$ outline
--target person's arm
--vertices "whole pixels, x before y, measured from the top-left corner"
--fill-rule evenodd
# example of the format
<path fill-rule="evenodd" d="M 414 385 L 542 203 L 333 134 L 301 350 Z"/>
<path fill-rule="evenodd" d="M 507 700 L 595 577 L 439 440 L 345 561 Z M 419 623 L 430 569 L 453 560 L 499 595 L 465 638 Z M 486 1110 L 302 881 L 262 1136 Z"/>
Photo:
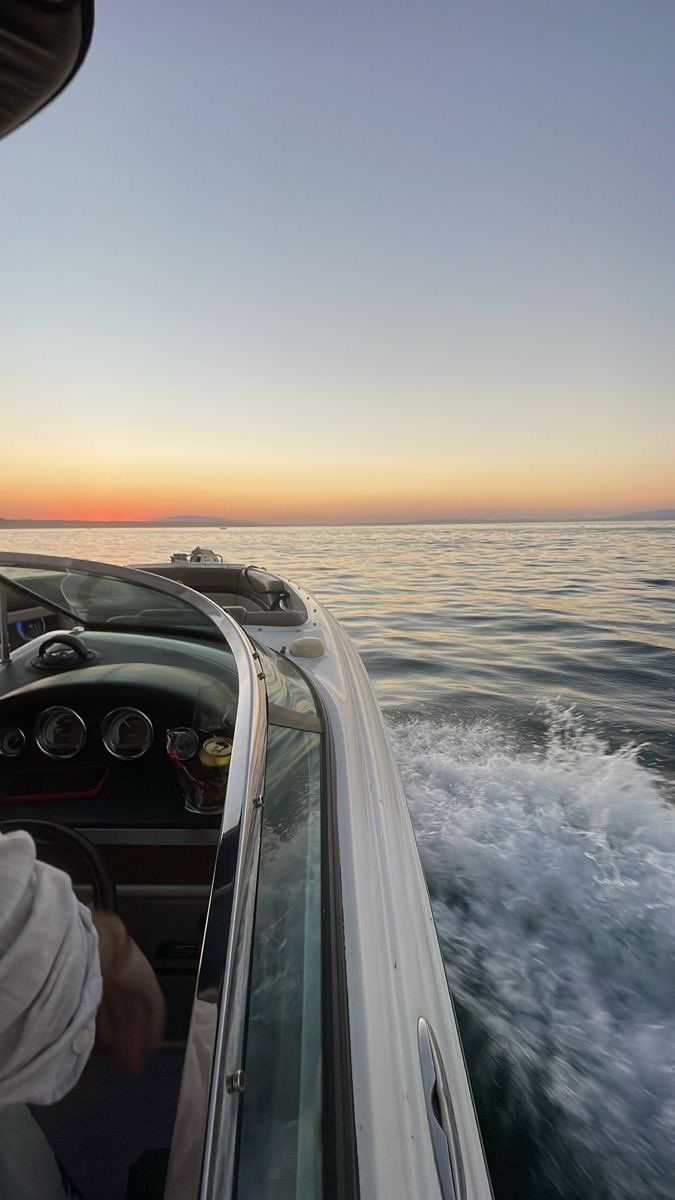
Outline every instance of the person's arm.
<path fill-rule="evenodd" d="M 153 969 L 118 917 L 105 911 L 94 912 L 93 919 L 99 938 L 99 953 L 103 984 L 102 1001 L 97 1014 L 96 1046 L 107 1052 L 115 1066 L 126 1073 L 137 1073 L 142 1069 L 146 1056 L 159 1046 L 164 1032 L 166 1016 L 166 1005 Z"/>
<path fill-rule="evenodd" d="M 102 986 L 97 937 L 89 911 L 77 901 L 68 875 L 37 861 L 33 840 L 24 832 L 0 835 L 0 1105 L 29 1102 L 50 1105 L 74 1087 L 94 1044 L 96 1014 L 101 998 Z"/>
<path fill-rule="evenodd" d="M 68 875 L 36 860 L 34 843 L 26 833 L 0 834 L 0 1106 L 18 1103 L 50 1104 L 61 1098 L 75 1085 L 98 1036 L 98 1043 L 123 1070 L 139 1070 L 146 1054 L 158 1044 L 164 1028 L 165 1005 L 153 971 L 117 917 L 103 913 L 93 914 L 77 901 Z"/>

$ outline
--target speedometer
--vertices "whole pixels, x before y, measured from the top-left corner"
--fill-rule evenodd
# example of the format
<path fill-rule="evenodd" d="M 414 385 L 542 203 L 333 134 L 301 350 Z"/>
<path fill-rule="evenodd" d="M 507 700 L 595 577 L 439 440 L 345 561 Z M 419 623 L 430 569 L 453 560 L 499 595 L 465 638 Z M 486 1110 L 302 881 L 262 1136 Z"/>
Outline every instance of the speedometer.
<path fill-rule="evenodd" d="M 53 758 L 72 758 L 84 747 L 86 740 L 86 728 L 83 720 L 75 711 L 66 707 L 56 706 L 43 711 L 38 718 L 35 729 L 35 737 L 39 747 L 46 756 Z"/>
<path fill-rule="evenodd" d="M 107 750 L 116 758 L 129 760 L 141 757 L 152 745 L 154 734 L 152 723 L 146 715 L 139 710 L 127 707 L 112 710 L 104 719 L 101 728 L 102 740 Z"/>

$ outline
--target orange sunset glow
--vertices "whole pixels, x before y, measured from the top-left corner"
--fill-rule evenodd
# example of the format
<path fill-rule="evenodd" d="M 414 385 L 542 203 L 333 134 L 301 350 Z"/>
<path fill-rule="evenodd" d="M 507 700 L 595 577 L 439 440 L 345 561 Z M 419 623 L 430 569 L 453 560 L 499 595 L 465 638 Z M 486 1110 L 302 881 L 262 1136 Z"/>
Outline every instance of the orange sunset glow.
<path fill-rule="evenodd" d="M 425 468 L 400 456 L 394 461 L 327 462 L 318 468 L 296 463 L 293 484 L 274 458 L 259 457 L 254 478 L 244 463 L 229 462 L 212 448 L 196 459 L 181 456 L 168 462 L 137 461 L 121 472 L 118 462 L 106 460 L 85 465 L 32 461 L 29 473 L 23 463 L 11 465 L 0 483 L 0 516 L 98 521 L 145 520 L 172 514 L 195 514 L 266 523 L 318 523 L 429 519 L 546 518 L 599 515 L 667 506 L 672 498 L 670 462 L 626 464 L 583 462 L 539 465 L 500 463 L 494 454 L 477 464 L 448 456 L 448 461 L 430 461 Z"/>

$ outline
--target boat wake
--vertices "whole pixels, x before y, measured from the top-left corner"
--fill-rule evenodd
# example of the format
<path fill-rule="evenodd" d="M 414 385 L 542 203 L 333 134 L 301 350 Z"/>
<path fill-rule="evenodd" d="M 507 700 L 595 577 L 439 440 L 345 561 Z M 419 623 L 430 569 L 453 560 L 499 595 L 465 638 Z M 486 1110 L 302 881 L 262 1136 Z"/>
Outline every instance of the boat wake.
<path fill-rule="evenodd" d="M 635 747 L 612 752 L 572 712 L 550 709 L 543 744 L 524 747 L 506 731 L 484 720 L 468 725 L 421 719 L 389 722 L 433 904 L 451 989 L 457 1001 L 470 1072 L 497 1199 L 513 1197 L 658 1200 L 671 1198 L 675 1166 L 675 814 L 662 782 L 639 762 Z"/>

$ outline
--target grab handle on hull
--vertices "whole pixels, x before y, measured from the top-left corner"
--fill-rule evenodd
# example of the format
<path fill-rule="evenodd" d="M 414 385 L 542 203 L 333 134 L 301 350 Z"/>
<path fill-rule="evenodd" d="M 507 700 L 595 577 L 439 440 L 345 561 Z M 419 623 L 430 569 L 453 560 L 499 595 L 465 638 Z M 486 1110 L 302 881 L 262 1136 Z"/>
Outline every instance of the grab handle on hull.
<path fill-rule="evenodd" d="M 458 1133 L 445 1071 L 437 1041 L 431 1027 L 425 1018 L 420 1017 L 418 1023 L 418 1043 L 424 1096 L 436 1168 L 443 1200 L 466 1200 L 466 1185 Z"/>

